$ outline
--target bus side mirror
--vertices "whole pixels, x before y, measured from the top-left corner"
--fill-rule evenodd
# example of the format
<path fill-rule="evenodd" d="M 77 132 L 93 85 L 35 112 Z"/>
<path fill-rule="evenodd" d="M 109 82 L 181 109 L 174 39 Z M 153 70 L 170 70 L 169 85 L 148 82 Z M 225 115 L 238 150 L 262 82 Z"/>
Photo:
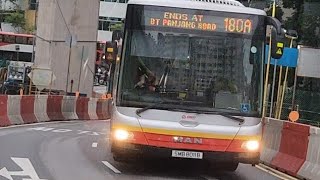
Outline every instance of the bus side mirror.
<path fill-rule="evenodd" d="M 281 26 L 281 22 L 277 19 L 273 17 L 268 16 L 266 20 L 267 21 L 267 25 L 270 25 L 274 28 L 271 28 L 271 35 L 272 39 L 271 50 L 271 57 L 275 59 L 279 59 L 282 57 L 284 48 L 284 33 L 285 33 Z"/>
<path fill-rule="evenodd" d="M 284 39 L 283 37 L 285 36 L 279 35 L 277 34 L 275 29 L 273 27 L 272 29 L 271 36 L 272 36 L 271 53 L 271 57 L 274 59 L 280 59 L 282 56 L 284 52 Z"/>

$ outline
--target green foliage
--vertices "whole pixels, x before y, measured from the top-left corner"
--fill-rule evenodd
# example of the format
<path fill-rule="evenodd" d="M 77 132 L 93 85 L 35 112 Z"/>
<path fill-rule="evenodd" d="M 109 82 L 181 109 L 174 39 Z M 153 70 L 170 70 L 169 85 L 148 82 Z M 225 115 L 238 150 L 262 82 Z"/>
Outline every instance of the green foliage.
<path fill-rule="evenodd" d="M 277 6 L 276 8 L 276 12 L 275 17 L 281 22 L 283 22 L 283 17 L 284 13 L 281 7 Z M 272 16 L 272 5 L 267 11 L 267 15 L 270 16 Z"/>
<path fill-rule="evenodd" d="M 19 4 L 19 0 L 6 0 L 12 3 L 13 5 L 11 9 L 6 11 L 0 10 L 0 21 L 3 22 L 10 23 L 15 30 L 19 32 L 20 31 L 22 30 L 24 34 L 25 33 L 33 33 L 35 29 L 35 27 L 33 27 L 27 26 L 26 20 L 24 15 L 24 11 L 22 11 L 20 6 Z"/>
<path fill-rule="evenodd" d="M 305 15 L 301 18 L 303 19 L 302 22 L 302 43 L 307 46 L 316 47 L 320 47 L 320 34 L 319 30 L 320 26 L 320 18 L 319 16 Z"/>
<path fill-rule="evenodd" d="M 16 29 L 20 27 L 24 28 L 23 27 L 25 26 L 26 22 L 24 15 L 24 13 L 18 11 L 14 11 L 16 12 L 11 13 L 7 16 L 6 16 L 4 21 L 7 23 L 9 23 Z"/>
<path fill-rule="evenodd" d="M 124 29 L 123 28 L 123 23 L 119 23 L 115 24 L 112 24 L 110 27 L 111 31 L 120 30 Z"/>

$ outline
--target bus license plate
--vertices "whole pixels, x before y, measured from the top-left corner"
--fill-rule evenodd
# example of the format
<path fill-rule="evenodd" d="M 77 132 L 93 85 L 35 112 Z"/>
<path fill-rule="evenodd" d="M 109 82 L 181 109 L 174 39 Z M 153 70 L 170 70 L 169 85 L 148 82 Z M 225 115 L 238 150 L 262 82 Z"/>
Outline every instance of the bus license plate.
<path fill-rule="evenodd" d="M 172 150 L 172 157 L 186 158 L 195 159 L 203 159 L 203 153 L 201 152 L 188 151 Z"/>

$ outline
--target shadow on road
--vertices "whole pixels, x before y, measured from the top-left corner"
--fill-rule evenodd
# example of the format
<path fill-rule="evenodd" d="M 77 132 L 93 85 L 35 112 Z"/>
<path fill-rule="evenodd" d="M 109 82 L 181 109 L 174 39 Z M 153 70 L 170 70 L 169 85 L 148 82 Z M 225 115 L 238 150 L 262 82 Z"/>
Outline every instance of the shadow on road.
<path fill-rule="evenodd" d="M 176 159 L 163 159 L 159 160 L 138 160 L 134 162 L 124 163 L 120 163 L 118 164 L 121 170 L 127 175 L 150 176 L 166 178 L 183 179 L 209 179 L 230 180 L 239 180 L 246 179 L 242 177 L 236 172 L 226 172 L 213 167 L 211 166 L 213 165 L 206 162 L 194 160 Z"/>

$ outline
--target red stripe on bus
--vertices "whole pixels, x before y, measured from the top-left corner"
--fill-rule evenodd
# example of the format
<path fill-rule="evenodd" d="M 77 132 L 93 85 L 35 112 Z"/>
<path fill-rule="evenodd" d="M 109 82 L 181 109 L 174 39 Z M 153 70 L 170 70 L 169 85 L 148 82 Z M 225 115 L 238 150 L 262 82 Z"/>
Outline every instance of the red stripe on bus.
<path fill-rule="evenodd" d="M 0 42 L 0 46 L 10 45 L 9 44 L 11 43 Z"/>
<path fill-rule="evenodd" d="M 178 143 L 173 141 L 173 136 L 167 135 L 156 134 L 152 133 L 148 133 L 138 132 L 134 131 L 133 133 L 135 137 L 128 142 L 135 144 L 140 144 L 158 147 L 174 149 L 178 149 L 199 150 L 208 151 L 229 152 L 247 152 L 245 149 L 241 148 L 241 147 L 244 142 L 244 140 L 236 140 L 220 139 L 206 138 L 202 138 L 202 144 L 190 143 Z"/>

